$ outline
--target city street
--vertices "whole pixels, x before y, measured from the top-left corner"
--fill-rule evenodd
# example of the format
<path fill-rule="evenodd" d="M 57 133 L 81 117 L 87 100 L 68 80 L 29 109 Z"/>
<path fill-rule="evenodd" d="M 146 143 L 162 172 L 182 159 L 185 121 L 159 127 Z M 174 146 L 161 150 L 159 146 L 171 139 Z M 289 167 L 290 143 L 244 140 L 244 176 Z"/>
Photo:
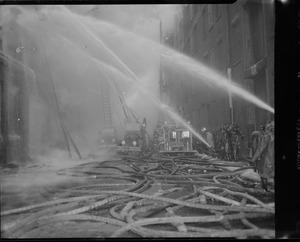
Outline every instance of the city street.
<path fill-rule="evenodd" d="M 115 156 L 114 159 L 101 161 L 91 160 L 67 162 L 64 169 L 56 170 L 54 165 L 36 163 L 20 168 L 8 168 L 1 171 L 2 194 L 1 199 L 2 208 L 1 213 L 2 221 L 1 226 L 3 238 L 68 238 L 127 237 L 220 237 L 243 238 L 274 238 L 274 189 L 267 192 L 259 188 L 259 177 L 246 162 L 227 162 L 204 156 L 189 158 L 184 157 L 170 158 L 150 158 L 125 157 L 121 159 Z"/>
<path fill-rule="evenodd" d="M 0 164 L 1 186 L 1 238 L 7 238 L 171 238 L 235 238 L 240 239 L 275 238 L 275 144 L 274 69 L 275 1 L 244 0 L 226 4 L 170 4 L 24 5 L 0 5 Z"/>

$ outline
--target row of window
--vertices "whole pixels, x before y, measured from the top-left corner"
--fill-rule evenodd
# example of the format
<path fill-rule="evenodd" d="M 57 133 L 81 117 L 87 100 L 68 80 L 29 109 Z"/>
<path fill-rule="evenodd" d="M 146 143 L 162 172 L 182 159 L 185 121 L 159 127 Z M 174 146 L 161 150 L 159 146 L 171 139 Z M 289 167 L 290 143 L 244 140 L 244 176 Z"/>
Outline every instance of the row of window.
<path fill-rule="evenodd" d="M 262 2 L 250 1 L 245 6 L 238 3 L 231 5 L 226 9 L 229 19 L 228 25 L 230 62 L 228 65 L 233 66 L 240 71 L 232 72 L 243 74 L 243 62 L 241 61 L 245 48 L 246 54 L 244 57 L 248 67 L 256 63 L 264 57 L 264 47 L 265 49 L 264 36 L 265 27 L 272 24 L 264 21 L 269 19 L 264 19 Z M 183 52 L 192 56 L 197 57 L 210 66 L 216 68 L 226 75 L 227 67 L 228 57 L 227 48 L 225 47 L 227 35 L 225 28 L 223 34 L 219 32 L 217 38 L 214 43 L 209 43 L 209 48 L 204 54 L 200 52 L 204 45 L 204 41 L 211 29 L 217 27 L 213 25 L 221 18 L 221 5 L 209 5 L 193 5 L 186 13 L 181 22 L 181 27 L 176 35 L 181 37 L 180 45 L 184 47 Z M 218 127 L 220 124 L 228 122 L 230 118 L 228 99 L 218 100 L 196 110 L 192 110 L 194 122 L 199 125 L 198 117 L 201 114 L 208 119 L 206 123 L 210 123 L 212 127 Z M 246 110 L 247 114 L 247 121 L 249 124 L 262 123 L 257 121 L 255 110 L 253 106 L 249 105 Z M 190 36 L 184 34 L 185 30 L 187 33 L 191 32 Z M 197 92 L 196 87 L 191 91 Z M 186 26 L 187 29 L 182 29 L 182 26 Z M 232 79 L 243 79 L 239 77 L 235 78 Z M 237 111 L 237 116 L 241 113 Z M 197 15 L 197 19 L 193 18 Z M 185 41 L 185 45 L 181 44 Z M 189 96 L 192 100 L 192 95 Z"/>
<path fill-rule="evenodd" d="M 178 48 L 182 51 L 192 56 L 197 56 L 202 42 L 206 38 L 208 33 L 213 27 L 214 23 L 220 19 L 221 15 L 221 7 L 226 5 L 214 4 L 215 5 L 209 4 L 202 5 L 196 4 L 194 5 L 188 5 L 187 8 L 188 9 L 181 22 L 180 28 L 176 35 L 176 42 L 178 42 L 177 46 L 180 46 L 180 42 L 183 48 Z M 261 3 L 251 2 L 245 8 L 245 25 L 247 43 L 246 41 L 246 52 L 250 55 L 247 59 L 247 66 L 256 62 L 263 58 L 264 53 L 263 24 L 262 5 Z M 243 29 L 241 25 L 241 17 L 238 8 L 238 4 L 232 4 L 235 6 L 230 6 L 229 9 L 230 15 L 232 20 L 229 25 L 230 31 L 230 49 L 235 51 L 231 51 L 231 60 L 232 64 L 239 60 L 241 56 L 243 45 L 242 46 L 243 38 Z M 187 21 L 192 15 L 192 17 L 196 16 L 200 11 L 200 15 L 197 22 L 193 25 L 192 25 L 192 21 Z M 210 52 L 209 63 L 214 63 L 214 51 L 213 48 Z M 188 28 L 191 26 L 193 27 L 192 31 Z M 186 27 L 182 29 L 183 25 Z"/>
<path fill-rule="evenodd" d="M 176 41 L 175 45 L 180 46 L 180 43 L 184 42 L 184 47 L 180 49 L 187 53 L 189 53 L 193 55 L 196 49 L 196 43 L 200 43 L 200 36 L 202 36 L 202 39 L 205 39 L 209 30 L 212 29 L 214 22 L 216 22 L 220 19 L 221 15 L 221 11 L 220 10 L 223 5 L 219 4 L 189 4 L 184 11 L 184 15 L 179 24 L 179 27 L 175 36 Z M 190 29 L 190 25 L 193 26 L 193 31 L 195 34 L 195 39 L 189 37 L 186 41 L 184 38 L 189 35 Z M 201 13 L 201 17 L 194 26 L 192 24 L 193 18 L 199 13 Z"/>
<path fill-rule="evenodd" d="M 225 98 L 220 98 L 220 99 L 213 101 L 209 103 L 203 103 L 197 106 L 199 107 L 195 109 L 191 112 L 192 114 L 192 125 L 198 130 L 202 129 L 203 127 L 217 129 L 221 127 L 225 124 L 230 122 L 230 114 L 228 108 L 228 100 Z"/>
<path fill-rule="evenodd" d="M 209 25 L 213 24 L 213 21 L 218 21 L 221 15 L 220 9 L 222 5 L 220 4 L 189 4 L 187 7 L 187 15 L 188 15 L 186 19 L 187 19 L 190 21 L 192 21 L 195 16 L 202 10 L 203 12 L 206 11 L 207 11 L 207 16 Z"/>

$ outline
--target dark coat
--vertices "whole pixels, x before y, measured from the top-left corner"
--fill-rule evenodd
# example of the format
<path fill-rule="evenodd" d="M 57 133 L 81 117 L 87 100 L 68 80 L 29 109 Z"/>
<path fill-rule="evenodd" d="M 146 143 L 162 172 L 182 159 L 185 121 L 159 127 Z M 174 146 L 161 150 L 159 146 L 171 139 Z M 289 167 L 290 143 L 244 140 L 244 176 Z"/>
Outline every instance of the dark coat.
<path fill-rule="evenodd" d="M 259 143 L 255 153 L 254 154 L 252 160 L 255 164 L 256 160 L 258 160 L 257 166 L 258 172 L 262 179 L 263 178 L 269 179 L 274 177 L 275 168 L 274 163 L 274 136 L 269 134 L 265 134 L 263 135 L 262 135 L 259 141 Z"/>

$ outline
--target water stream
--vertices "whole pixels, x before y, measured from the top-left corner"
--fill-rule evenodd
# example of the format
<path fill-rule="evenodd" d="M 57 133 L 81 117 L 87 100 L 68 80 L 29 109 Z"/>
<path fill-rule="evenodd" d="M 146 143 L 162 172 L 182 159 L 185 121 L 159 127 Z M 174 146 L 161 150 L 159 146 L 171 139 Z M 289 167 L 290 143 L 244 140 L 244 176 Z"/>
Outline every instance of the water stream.
<path fill-rule="evenodd" d="M 270 112 L 274 113 L 274 109 L 235 83 L 230 81 L 216 71 L 206 66 L 202 63 L 161 44 L 107 22 L 103 21 L 87 16 L 82 16 L 74 13 L 63 6 L 56 6 L 54 7 L 46 7 L 39 9 L 17 7 L 21 13 L 18 17 L 17 21 L 20 26 L 28 31 L 35 40 L 46 49 L 46 54 L 48 59 L 53 55 L 60 58 L 60 50 L 56 49 L 51 49 L 54 43 L 61 43 L 61 55 L 64 55 L 64 48 L 68 48 L 66 53 L 76 52 L 78 59 L 88 59 L 103 69 L 106 70 L 107 74 L 118 79 L 118 81 L 123 80 L 127 83 L 129 82 L 152 101 L 155 106 L 191 131 L 197 138 L 209 146 L 203 137 L 192 128 L 183 118 L 179 116 L 175 110 L 166 104 L 162 103 L 155 94 L 146 89 L 141 79 L 133 70 L 133 63 L 126 63 L 126 57 L 130 58 L 130 51 L 145 51 L 145 53 L 154 52 L 162 58 L 164 62 L 176 69 L 180 68 L 199 81 L 199 83 L 204 83 L 229 92 Z M 119 56 L 117 47 L 113 48 L 105 39 L 117 40 L 129 50 L 124 54 Z M 56 60 L 51 59 L 50 66 Z M 144 59 L 139 60 L 142 63 Z M 147 65 L 141 68 L 147 68 Z"/>

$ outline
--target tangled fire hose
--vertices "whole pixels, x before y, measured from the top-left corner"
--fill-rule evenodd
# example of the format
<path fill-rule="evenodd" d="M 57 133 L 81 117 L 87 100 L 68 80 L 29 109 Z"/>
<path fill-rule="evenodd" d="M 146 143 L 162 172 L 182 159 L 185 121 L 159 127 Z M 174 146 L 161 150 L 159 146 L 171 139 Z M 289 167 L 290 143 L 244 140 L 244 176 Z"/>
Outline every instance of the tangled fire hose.
<path fill-rule="evenodd" d="M 131 157 L 126 156 L 119 160 L 100 162 L 95 161 L 58 171 L 56 175 L 65 176 L 77 176 L 86 178 L 86 184 L 74 186 L 68 188 L 50 187 L 44 188 L 48 196 L 52 196 L 54 200 L 34 205 L 1 212 L 1 217 L 28 215 L 11 223 L 6 223 L 1 227 L 2 237 L 18 238 L 33 235 L 39 231 L 41 227 L 58 222 L 71 221 L 92 221 L 97 223 L 114 225 L 119 227 L 110 237 L 117 237 L 121 236 L 130 237 L 222 237 L 245 238 L 274 238 L 274 218 L 273 193 L 263 191 L 257 187 L 256 182 L 246 181 L 239 174 L 252 167 L 244 164 L 238 163 L 209 160 L 202 157 L 178 157 L 174 158 L 166 157 L 154 159 Z M 269 226 L 264 223 L 266 219 L 271 221 Z M 229 171 L 229 167 L 234 169 Z M 109 171 L 114 170 L 113 174 Z"/>

